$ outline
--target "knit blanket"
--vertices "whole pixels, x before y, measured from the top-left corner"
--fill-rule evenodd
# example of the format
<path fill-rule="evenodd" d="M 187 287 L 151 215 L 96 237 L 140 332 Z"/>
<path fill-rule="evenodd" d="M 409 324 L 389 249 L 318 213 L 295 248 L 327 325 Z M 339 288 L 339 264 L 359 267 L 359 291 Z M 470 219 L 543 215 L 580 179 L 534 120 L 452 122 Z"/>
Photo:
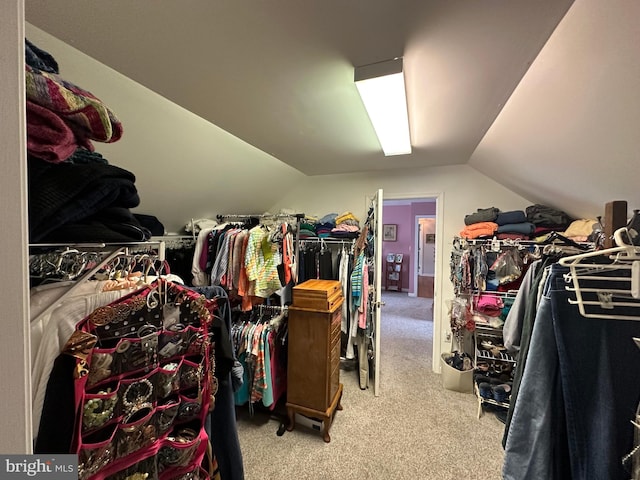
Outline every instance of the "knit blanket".
<path fill-rule="evenodd" d="M 54 112 L 67 122 L 81 142 L 86 138 L 107 143 L 115 142 L 121 138 L 123 131 L 121 123 L 113 112 L 99 99 L 89 92 L 72 83 L 65 80 L 55 73 L 50 73 L 35 69 L 29 65 L 25 65 L 26 74 L 26 93 L 27 99 Z"/>

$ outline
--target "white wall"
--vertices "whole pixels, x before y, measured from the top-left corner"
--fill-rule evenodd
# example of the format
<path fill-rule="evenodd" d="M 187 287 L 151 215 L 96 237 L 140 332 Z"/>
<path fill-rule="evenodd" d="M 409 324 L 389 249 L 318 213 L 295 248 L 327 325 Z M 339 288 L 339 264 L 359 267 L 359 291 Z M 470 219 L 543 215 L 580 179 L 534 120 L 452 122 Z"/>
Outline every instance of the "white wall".
<path fill-rule="evenodd" d="M 0 416 L 0 453 L 5 454 L 19 454 L 32 453 L 31 425 L 30 353 L 28 287 L 28 261 L 27 252 L 28 238 L 27 221 L 24 80 L 24 32 L 23 28 L 24 4 L 22 0 L 0 0 L 0 9 L 2 16 L 0 34 L 0 112 L 2 118 L 0 133 L 0 163 L 3 169 L 0 178 L 0 230 L 3 236 L 0 251 L 0 270 L 5 280 L 0 291 L 2 333 L 0 337 L 0 380 L 3 412 Z"/>
<path fill-rule="evenodd" d="M 52 54 L 59 64 L 61 76 L 94 94 L 116 113 L 124 128 L 123 138 L 112 144 L 94 143 L 96 151 L 102 154 L 110 163 L 129 170 L 136 175 L 136 184 L 142 203 L 135 211 L 158 216 L 168 231 L 177 231 L 192 218 L 213 217 L 217 214 L 232 213 L 263 213 L 265 205 L 270 205 L 280 197 L 283 190 L 303 177 L 302 173 L 250 145 L 99 62 L 32 25 L 26 24 L 26 37 L 41 48 Z"/>
<path fill-rule="evenodd" d="M 470 167 L 460 166 L 402 170 L 384 172 L 306 177 L 297 184 L 269 209 L 275 211 L 281 208 L 290 208 L 303 213 L 321 216 L 327 213 L 351 211 L 360 219 L 366 218 L 367 200 L 379 188 L 384 189 L 384 199 L 439 197 L 438 212 L 438 231 L 436 235 L 436 267 L 434 310 L 434 370 L 439 371 L 439 356 L 441 351 L 448 351 L 450 346 L 444 337 L 449 325 L 445 302 L 453 297 L 453 289 L 449 279 L 449 262 L 452 238 L 464 227 L 464 216 L 480 208 L 495 206 L 504 211 L 525 208 L 532 203 L 517 195 Z"/>

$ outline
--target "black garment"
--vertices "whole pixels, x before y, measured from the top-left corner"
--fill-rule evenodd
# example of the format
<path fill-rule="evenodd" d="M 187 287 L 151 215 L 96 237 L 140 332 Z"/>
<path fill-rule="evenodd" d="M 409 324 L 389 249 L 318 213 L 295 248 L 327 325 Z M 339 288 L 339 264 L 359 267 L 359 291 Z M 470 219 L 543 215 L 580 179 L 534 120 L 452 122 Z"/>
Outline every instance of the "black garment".
<path fill-rule="evenodd" d="M 57 62 L 51 54 L 39 48 L 26 39 L 25 40 L 25 61 L 28 66 L 41 71 L 49 73 L 59 74 L 59 67 Z"/>
<path fill-rule="evenodd" d="M 192 285 L 192 275 L 191 271 L 195 249 L 195 244 L 188 247 L 187 246 L 179 248 L 167 248 L 165 254 L 167 262 L 170 265 L 171 273 L 176 275 L 181 278 L 186 286 Z"/>
<path fill-rule="evenodd" d="M 109 242 L 113 243 L 124 242 L 142 242 L 151 239 L 151 232 L 141 225 L 128 208 L 110 207 L 101 210 L 94 215 L 76 222 L 66 223 L 49 233 L 46 237 L 48 241 L 57 243 L 74 242 Z"/>
<path fill-rule="evenodd" d="M 307 248 L 299 253 L 304 257 L 302 264 L 304 265 L 303 280 L 318 279 L 318 250 L 316 246 L 312 246 Z"/>
<path fill-rule="evenodd" d="M 234 397 L 232 385 L 232 377 L 229 371 L 223 375 L 216 364 L 216 374 L 219 384 L 218 392 L 215 396 L 215 408 L 211 414 L 207 416 L 205 427 L 210 438 L 221 476 L 222 480 L 244 480 L 244 471 L 242 454 L 237 431 Z M 228 333 L 231 328 L 231 310 L 227 295 L 222 287 L 215 286 L 211 287 L 195 287 L 191 289 L 210 299 L 219 297 L 218 309 L 222 325 L 227 331 L 227 337 L 223 343 L 228 343 L 231 352 L 231 356 L 233 360 L 233 346 Z M 216 342 L 216 362 L 218 362 L 218 342 Z"/>
<path fill-rule="evenodd" d="M 330 250 L 325 250 L 320 252 L 318 257 L 319 271 L 319 279 L 327 280 L 331 280 L 334 278 L 333 271 L 333 267 L 332 254 Z"/>
<path fill-rule="evenodd" d="M 108 161 L 99 153 L 90 151 L 84 148 L 77 148 L 75 152 L 67 159 L 65 160 L 67 163 L 82 164 L 92 164 L 90 163 L 108 164 Z"/>
<path fill-rule="evenodd" d="M 212 414 L 207 416 L 205 427 L 211 441 L 213 450 L 219 467 L 220 475 L 223 480 L 244 480 L 244 470 L 242 454 L 237 431 L 234 398 L 230 374 L 223 380 L 219 380 L 219 387 L 215 399 L 215 408 Z"/>
<path fill-rule="evenodd" d="M 134 216 L 139 222 L 143 227 L 150 231 L 151 235 L 156 236 L 163 236 L 165 233 L 165 227 L 156 216 L 144 214 L 134 213 Z"/>
<path fill-rule="evenodd" d="M 89 164 L 73 164 L 69 163 L 53 164 L 30 157 L 28 161 L 29 201 L 29 219 L 30 241 L 37 242 L 45 240 L 51 232 L 64 225 L 78 223 L 90 218 L 92 222 L 96 221 L 95 216 L 106 208 L 114 207 L 125 209 L 134 208 L 139 205 L 140 201 L 135 184 L 135 176 L 130 172 L 115 166 L 95 163 Z M 131 214 L 132 225 L 140 226 Z M 79 242 L 89 240 L 84 238 L 78 238 Z"/>
<path fill-rule="evenodd" d="M 556 228 L 560 230 L 564 230 L 575 220 L 565 212 L 549 206 L 537 204 L 526 207 L 526 212 L 527 220 L 532 223 L 537 227 L 543 227 Z"/>
<path fill-rule="evenodd" d="M 39 429 L 33 453 L 53 453 L 68 454 L 71 450 L 75 417 L 74 407 L 75 401 L 73 372 L 76 365 L 76 359 L 66 354 L 60 354 L 55 361 L 47 385 Z"/>

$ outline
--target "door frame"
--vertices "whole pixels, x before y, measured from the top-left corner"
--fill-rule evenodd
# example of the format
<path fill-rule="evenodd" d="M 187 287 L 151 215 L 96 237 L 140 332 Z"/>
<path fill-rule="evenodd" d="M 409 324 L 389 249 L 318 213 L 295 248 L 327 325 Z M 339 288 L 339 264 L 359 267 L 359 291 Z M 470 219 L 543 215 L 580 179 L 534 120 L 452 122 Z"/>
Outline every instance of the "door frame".
<path fill-rule="evenodd" d="M 444 192 L 399 193 L 395 193 L 385 190 L 385 194 L 382 200 L 412 200 L 416 202 L 430 200 L 436 201 L 435 233 L 436 237 L 435 248 L 434 283 L 433 312 L 432 368 L 433 372 L 440 374 L 440 359 L 442 348 L 442 341 L 444 328 L 449 329 L 448 321 L 445 314 L 446 310 L 440 298 L 442 289 L 442 282 L 445 275 L 445 258 L 439 253 L 444 251 L 443 238 L 444 223 L 443 219 L 444 215 L 444 203 L 445 199 Z M 379 220 L 384 221 L 384 217 Z"/>
<path fill-rule="evenodd" d="M 423 250 L 420 245 L 421 241 L 420 234 L 420 219 L 427 218 L 431 218 L 435 219 L 437 224 L 437 215 L 421 215 L 415 215 L 414 219 L 415 223 L 414 256 L 413 254 L 414 259 L 413 266 L 414 266 L 413 277 L 414 292 L 409 292 L 409 296 L 413 297 L 417 297 L 418 289 L 418 278 L 419 274 L 418 272 L 420 265 L 420 256 L 418 253 L 419 250 Z M 435 265 L 436 261 L 434 257 L 434 283 L 435 281 Z M 437 232 L 436 234 L 436 242 L 437 240 Z"/>

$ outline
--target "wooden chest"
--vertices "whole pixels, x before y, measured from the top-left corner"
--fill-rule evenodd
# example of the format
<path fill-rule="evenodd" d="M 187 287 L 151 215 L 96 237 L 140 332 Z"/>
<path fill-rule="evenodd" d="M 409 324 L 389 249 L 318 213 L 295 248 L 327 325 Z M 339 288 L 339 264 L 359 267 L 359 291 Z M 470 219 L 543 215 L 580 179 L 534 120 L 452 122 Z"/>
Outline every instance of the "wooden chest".
<path fill-rule="evenodd" d="M 333 311 L 338 303 L 342 301 L 342 287 L 340 281 L 328 280 L 317 280 L 309 280 L 293 287 L 293 306 L 306 309 L 322 311 Z"/>

